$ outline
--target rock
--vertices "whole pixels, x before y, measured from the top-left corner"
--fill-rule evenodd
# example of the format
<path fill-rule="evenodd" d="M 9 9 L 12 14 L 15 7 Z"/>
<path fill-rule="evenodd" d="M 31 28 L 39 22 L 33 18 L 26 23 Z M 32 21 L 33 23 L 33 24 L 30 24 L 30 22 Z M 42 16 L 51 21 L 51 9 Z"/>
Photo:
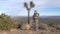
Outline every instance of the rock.
<path fill-rule="evenodd" d="M 12 32 L 13 31 L 17 31 L 17 29 L 11 29 L 10 31 Z"/>
<path fill-rule="evenodd" d="M 25 29 L 29 30 L 30 29 L 30 25 L 29 24 L 25 24 Z"/>
<path fill-rule="evenodd" d="M 24 29 L 29 30 L 30 29 L 30 25 L 29 24 L 26 24 L 22 25 L 21 29 Z"/>

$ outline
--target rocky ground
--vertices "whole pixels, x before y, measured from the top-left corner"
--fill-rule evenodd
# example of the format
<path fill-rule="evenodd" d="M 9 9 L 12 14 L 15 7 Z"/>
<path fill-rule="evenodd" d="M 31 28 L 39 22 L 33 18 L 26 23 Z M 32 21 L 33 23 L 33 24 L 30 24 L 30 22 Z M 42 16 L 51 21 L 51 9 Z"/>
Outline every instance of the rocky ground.
<path fill-rule="evenodd" d="M 36 31 L 28 30 L 18 30 L 20 29 L 16 30 L 18 29 L 14 29 L 10 31 L 0 31 L 0 34 L 60 34 L 60 31 L 54 31 L 54 32 L 47 30 L 40 30 Z"/>
<path fill-rule="evenodd" d="M 44 24 L 42 25 L 40 25 L 40 27 L 37 31 L 33 30 L 24 30 L 16 29 L 12 29 L 9 31 L 0 31 L 0 34 L 60 34 L 60 27 L 56 28 L 57 27 L 48 27 Z"/>

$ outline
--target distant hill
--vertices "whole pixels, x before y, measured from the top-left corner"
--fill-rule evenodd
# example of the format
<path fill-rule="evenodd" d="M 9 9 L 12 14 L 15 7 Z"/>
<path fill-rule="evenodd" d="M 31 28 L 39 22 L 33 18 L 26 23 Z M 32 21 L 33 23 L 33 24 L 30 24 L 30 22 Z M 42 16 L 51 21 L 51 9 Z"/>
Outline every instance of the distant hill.
<path fill-rule="evenodd" d="M 49 21 L 47 20 L 52 21 L 55 23 L 60 24 L 60 16 L 41 16 L 39 19 L 39 23 L 45 23 L 45 21 Z M 11 17 L 17 22 L 21 22 L 21 20 L 25 20 L 28 21 L 28 20 L 27 16 L 14 16 L 16 17 Z M 32 20 L 32 17 L 29 18 Z"/>
<path fill-rule="evenodd" d="M 40 21 L 42 22 L 49 21 L 47 20 L 52 21 L 55 23 L 60 24 L 60 16 L 43 16 L 45 17 L 40 17 Z"/>

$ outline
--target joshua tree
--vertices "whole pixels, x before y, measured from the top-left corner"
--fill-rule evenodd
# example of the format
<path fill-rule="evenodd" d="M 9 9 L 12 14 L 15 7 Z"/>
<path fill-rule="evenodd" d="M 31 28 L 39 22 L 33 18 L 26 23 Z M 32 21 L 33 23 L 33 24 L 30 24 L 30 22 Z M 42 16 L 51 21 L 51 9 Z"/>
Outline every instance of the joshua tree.
<path fill-rule="evenodd" d="M 33 2 L 31 0 L 30 4 L 30 8 L 28 8 L 28 5 L 25 1 L 24 6 L 27 10 L 28 12 L 28 25 L 30 22 L 30 9 L 34 7 L 35 6 Z"/>

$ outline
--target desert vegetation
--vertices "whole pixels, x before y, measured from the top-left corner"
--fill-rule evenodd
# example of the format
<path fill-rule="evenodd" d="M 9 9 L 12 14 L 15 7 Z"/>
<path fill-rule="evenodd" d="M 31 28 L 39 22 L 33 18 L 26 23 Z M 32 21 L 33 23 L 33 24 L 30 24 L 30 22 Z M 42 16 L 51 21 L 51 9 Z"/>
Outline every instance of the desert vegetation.
<path fill-rule="evenodd" d="M 14 21 L 11 17 L 6 15 L 2 13 L 0 16 L 0 30 L 9 30 L 16 27 L 16 25 Z"/>
<path fill-rule="evenodd" d="M 37 18 L 39 19 L 39 23 L 38 21 L 37 24 L 32 24 L 34 23 L 32 17 L 30 17 L 30 12 L 31 8 L 35 7 L 35 5 L 31 0 L 30 5 L 29 4 L 25 2 L 24 5 L 25 9 L 26 8 L 28 12 L 28 17 L 22 16 L 24 17 L 17 17 L 19 18 L 15 17 L 12 17 L 7 15 L 3 13 L 0 15 L 0 34 L 60 34 L 60 22 L 59 24 L 60 20 L 60 18 L 59 20 L 60 16 L 59 18 L 54 18 L 55 17 L 51 18 L 47 18 L 49 17 L 43 18 Z M 37 27 L 39 27 L 37 29 L 39 30 L 36 30 L 36 27 Z M 40 17 L 39 15 L 38 17 Z M 31 18 L 31 22 L 30 20 Z M 37 26 L 35 25 L 39 25 Z M 57 23 L 58 23 L 58 24 L 57 25 Z"/>
<path fill-rule="evenodd" d="M 36 31 L 33 29 L 26 30 L 27 27 L 26 26 L 27 22 L 26 19 L 21 19 L 21 21 L 18 21 L 19 23 L 15 23 L 17 22 L 17 19 L 15 21 L 14 19 L 16 18 L 13 18 L 5 14 L 1 14 L 0 17 L 0 34 L 18 34 L 16 33 L 21 34 L 60 34 L 60 24 L 57 24 L 52 21 L 48 20 L 44 22 L 46 23 L 42 23 L 38 22 L 40 23 L 38 27 L 39 27 L 38 31 Z M 28 28 L 30 26 L 29 24 Z M 20 19 L 18 19 L 18 20 L 19 20 Z M 33 22 L 32 21 L 32 23 L 33 23 Z"/>
<path fill-rule="evenodd" d="M 31 7 L 32 9 L 35 5 L 32 0 L 30 3 L 30 7 L 27 6 L 29 6 L 25 1 L 24 6 L 27 10 L 28 12 L 28 23 L 30 23 L 30 13 Z"/>

